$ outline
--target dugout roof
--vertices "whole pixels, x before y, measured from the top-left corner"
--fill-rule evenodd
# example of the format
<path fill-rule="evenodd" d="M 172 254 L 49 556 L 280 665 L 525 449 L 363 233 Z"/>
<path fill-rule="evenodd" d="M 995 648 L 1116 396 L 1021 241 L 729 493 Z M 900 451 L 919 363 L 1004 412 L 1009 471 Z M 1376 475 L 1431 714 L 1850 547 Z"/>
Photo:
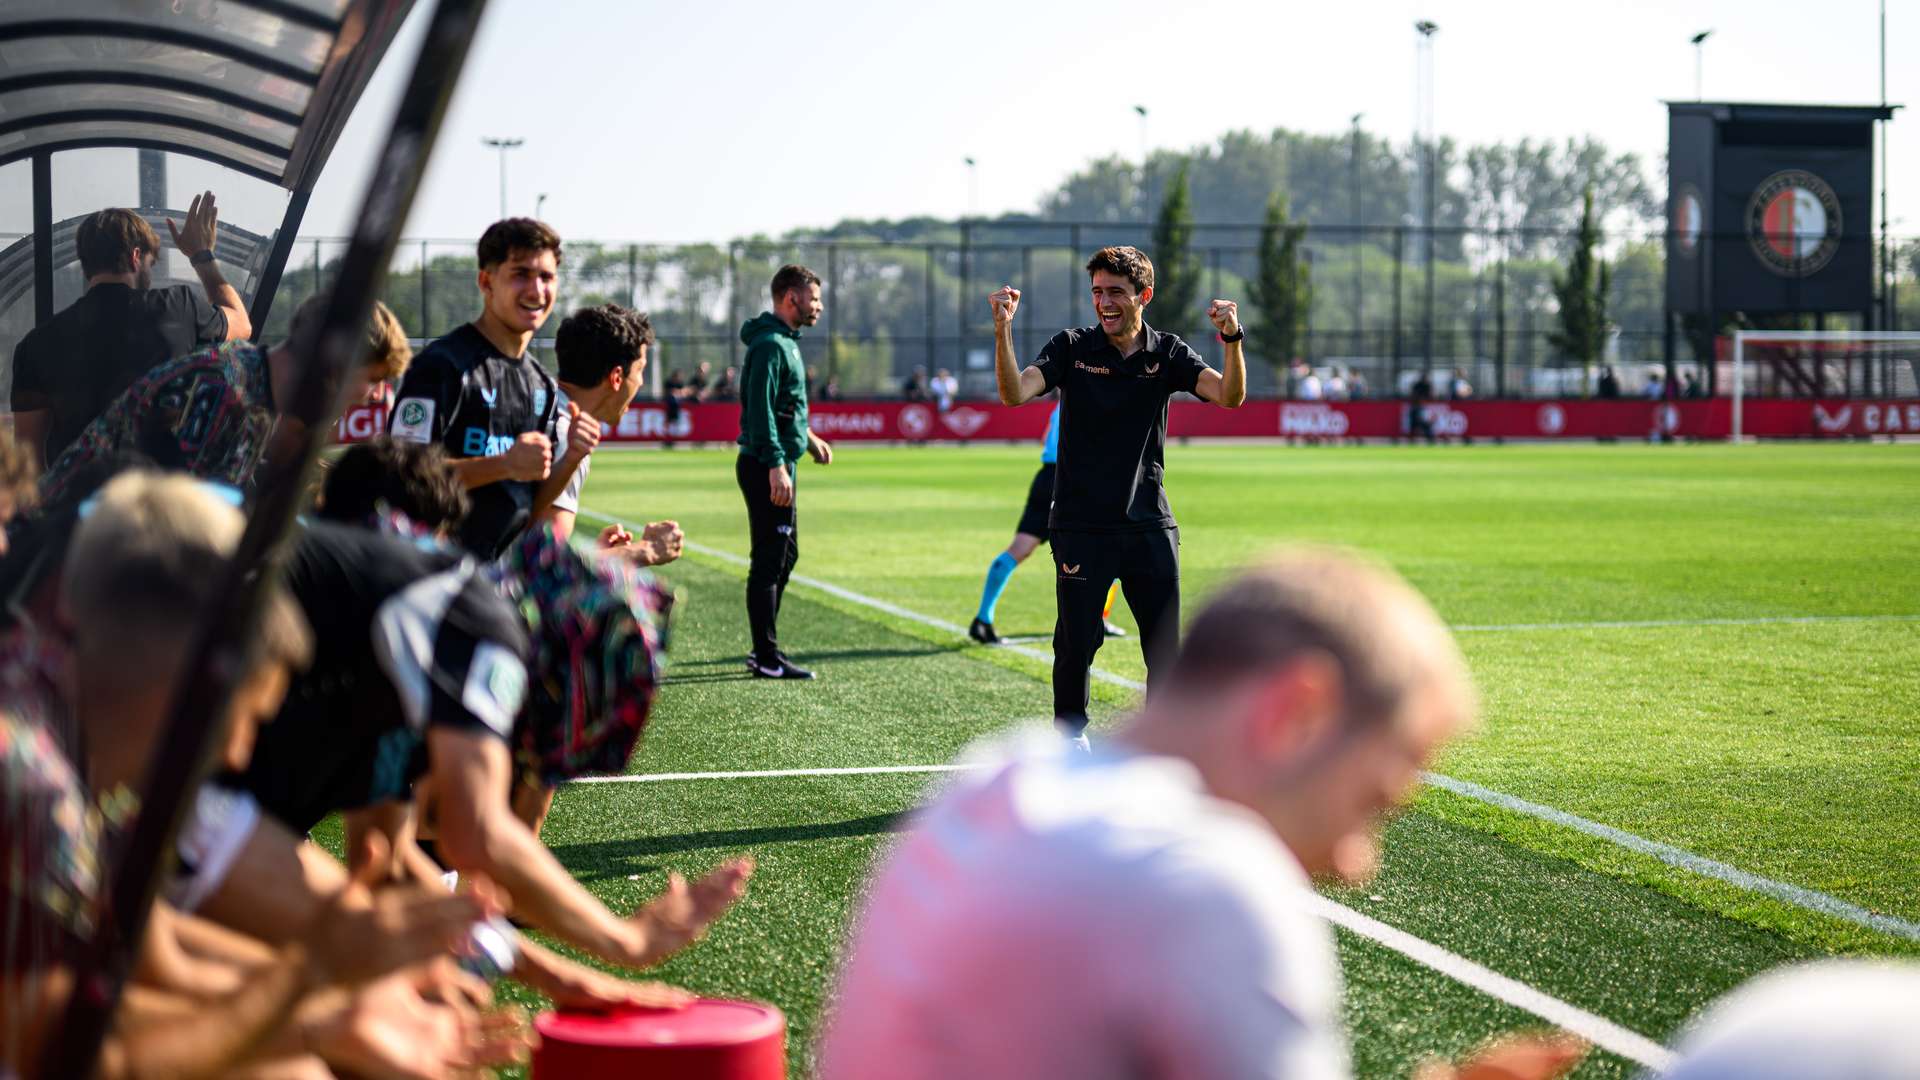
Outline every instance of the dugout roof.
<path fill-rule="evenodd" d="M 312 189 L 351 113 L 414 0 L 8 0 L 0 5 L 0 167 L 22 159 L 33 162 L 33 284 L 37 322 L 52 316 L 56 248 L 71 259 L 71 242 L 54 223 L 51 156 L 66 151 L 108 147 L 160 151 L 198 158 L 288 192 L 285 215 L 274 234 L 248 247 L 255 327 L 261 327 Z"/>

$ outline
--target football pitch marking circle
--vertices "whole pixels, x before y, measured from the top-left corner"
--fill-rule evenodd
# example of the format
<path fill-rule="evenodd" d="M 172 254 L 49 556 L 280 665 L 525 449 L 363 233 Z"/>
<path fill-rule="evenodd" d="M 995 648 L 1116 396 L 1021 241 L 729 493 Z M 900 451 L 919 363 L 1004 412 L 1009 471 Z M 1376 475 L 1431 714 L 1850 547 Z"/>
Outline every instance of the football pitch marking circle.
<path fill-rule="evenodd" d="M 1551 807 L 1438 773 L 1423 773 L 1424 782 L 1461 796 L 1575 830 L 1676 867 L 1802 908 L 1892 936 L 1920 942 L 1920 923 L 1873 911 L 1826 893 L 1762 876 Z M 1715 619 L 1453 625 L 1454 632 L 1481 632 L 1580 629 L 1624 629 L 1920 620 L 1920 615 L 1789 616 Z M 964 627 L 826 582 L 796 574 L 790 580 L 850 602 L 949 633 L 964 636 Z M 744 556 L 687 540 L 687 549 L 740 566 L 750 565 Z M 1092 678 L 1141 693 L 1144 683 L 1096 668 L 1089 669 Z M 1051 664 L 1052 651 L 1021 645 L 1002 645 L 994 647 Z M 631 524 L 582 508 L 580 514 L 633 529 Z M 930 770 L 926 765 L 892 768 Z"/>

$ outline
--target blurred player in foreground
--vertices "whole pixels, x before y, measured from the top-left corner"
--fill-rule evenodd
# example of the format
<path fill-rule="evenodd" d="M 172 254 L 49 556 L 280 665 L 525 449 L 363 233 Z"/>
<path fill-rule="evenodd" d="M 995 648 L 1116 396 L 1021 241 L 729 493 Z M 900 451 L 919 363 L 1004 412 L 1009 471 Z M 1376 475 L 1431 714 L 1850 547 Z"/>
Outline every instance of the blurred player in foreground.
<path fill-rule="evenodd" d="M 1310 874 L 1357 882 L 1375 871 L 1381 815 L 1412 797 L 1426 763 L 1473 719 L 1474 701 L 1464 662 L 1446 629 L 1423 599 L 1390 573 L 1339 554 L 1310 552 L 1279 556 L 1230 581 L 1197 616 L 1155 695 L 1113 743 L 1081 755 L 1044 736 L 959 782 L 919 816 L 875 877 L 853 936 L 820 1057 L 821 1077 L 962 1078 L 1339 1078 L 1349 1075 L 1338 960 Z M 1571 1069 L 1585 1050 L 1563 1039 L 1509 1040 L 1463 1066 L 1427 1068 L 1420 1080 L 1539 1080 Z"/>

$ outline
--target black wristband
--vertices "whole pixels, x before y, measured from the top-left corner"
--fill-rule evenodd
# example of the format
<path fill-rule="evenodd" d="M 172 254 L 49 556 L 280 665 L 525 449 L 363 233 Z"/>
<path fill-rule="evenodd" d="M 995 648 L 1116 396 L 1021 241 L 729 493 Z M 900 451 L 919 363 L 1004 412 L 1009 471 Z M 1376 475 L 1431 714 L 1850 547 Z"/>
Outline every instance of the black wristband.
<path fill-rule="evenodd" d="M 215 261 L 215 255 L 212 249 L 208 248 L 192 254 L 189 258 L 190 264 L 196 266 L 207 264 Z"/>
<path fill-rule="evenodd" d="M 1244 324 L 1232 336 L 1228 336 L 1218 333 L 1216 335 L 1218 341 L 1222 343 L 1236 343 L 1242 341 L 1245 336 Z"/>

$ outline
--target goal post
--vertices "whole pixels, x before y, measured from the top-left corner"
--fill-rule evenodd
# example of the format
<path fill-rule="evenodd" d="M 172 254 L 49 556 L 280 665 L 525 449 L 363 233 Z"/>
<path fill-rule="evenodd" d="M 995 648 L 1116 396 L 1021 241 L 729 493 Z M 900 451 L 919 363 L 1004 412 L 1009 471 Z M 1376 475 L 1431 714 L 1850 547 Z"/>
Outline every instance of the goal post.
<path fill-rule="evenodd" d="M 1913 386 L 1916 372 L 1920 370 L 1920 331 L 1801 331 L 1740 329 L 1733 331 L 1731 385 L 1731 440 L 1742 441 L 1744 434 L 1743 415 L 1749 359 L 1766 350 L 1813 363 L 1813 396 L 1823 396 L 1826 370 L 1836 361 L 1849 365 L 1852 360 L 1863 360 L 1868 364 L 1893 358 L 1883 373 L 1883 392 Z M 1850 380 L 1843 373 L 1843 392 L 1850 392 Z"/>

